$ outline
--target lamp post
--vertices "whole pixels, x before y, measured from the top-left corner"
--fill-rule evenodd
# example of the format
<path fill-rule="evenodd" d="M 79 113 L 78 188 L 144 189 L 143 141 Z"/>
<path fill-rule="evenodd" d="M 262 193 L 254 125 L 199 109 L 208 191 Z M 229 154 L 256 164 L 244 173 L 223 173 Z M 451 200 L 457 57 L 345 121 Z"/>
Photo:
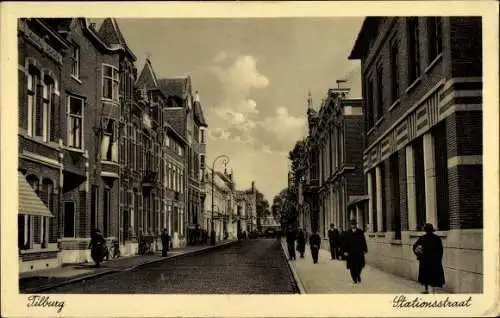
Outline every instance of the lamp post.
<path fill-rule="evenodd" d="M 215 168 L 215 164 L 218 160 L 223 158 L 224 159 L 224 163 L 226 166 L 229 161 L 229 157 L 223 154 L 218 156 L 213 160 L 212 166 L 211 187 L 211 217 L 211 230 L 210 243 L 211 245 L 215 245 L 215 241 L 216 241 L 215 237 L 214 218 L 214 206 L 215 208 L 214 201 L 214 182 Z"/>

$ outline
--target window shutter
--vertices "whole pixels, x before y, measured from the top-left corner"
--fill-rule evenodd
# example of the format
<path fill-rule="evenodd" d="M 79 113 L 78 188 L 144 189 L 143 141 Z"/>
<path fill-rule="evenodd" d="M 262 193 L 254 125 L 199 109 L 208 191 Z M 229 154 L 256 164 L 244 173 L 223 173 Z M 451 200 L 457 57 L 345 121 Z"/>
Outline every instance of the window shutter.
<path fill-rule="evenodd" d="M 43 121 L 42 123 L 43 117 L 43 88 L 41 84 L 36 85 L 37 92 L 36 96 L 35 117 L 36 122 L 35 131 L 35 135 L 38 136 L 42 136 L 43 134 Z"/>
<path fill-rule="evenodd" d="M 60 99 L 58 95 L 57 95 L 53 92 L 51 95 L 51 101 L 50 110 L 51 108 L 50 121 L 51 124 L 50 129 L 50 140 L 55 141 L 56 141 L 61 137 L 60 128 L 60 107 L 59 109 Z"/>
<path fill-rule="evenodd" d="M 19 121 L 18 125 L 22 128 L 27 129 L 27 106 L 28 108 L 27 101 L 27 77 L 25 73 L 19 69 L 18 73 L 19 87 L 18 95 L 19 93 L 19 110 L 18 108 Z"/>

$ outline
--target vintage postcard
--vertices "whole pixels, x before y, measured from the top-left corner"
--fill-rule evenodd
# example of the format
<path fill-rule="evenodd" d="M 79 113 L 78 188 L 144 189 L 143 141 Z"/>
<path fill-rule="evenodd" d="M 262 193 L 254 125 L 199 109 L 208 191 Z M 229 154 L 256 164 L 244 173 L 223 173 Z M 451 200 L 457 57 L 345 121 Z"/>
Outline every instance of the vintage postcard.
<path fill-rule="evenodd" d="M 8 317 L 299 316 L 496 316 L 499 312 L 498 95 L 498 2 L 360 2 L 207 2 L 6 3 L 2 7 L 2 112 L 2 315 Z"/>

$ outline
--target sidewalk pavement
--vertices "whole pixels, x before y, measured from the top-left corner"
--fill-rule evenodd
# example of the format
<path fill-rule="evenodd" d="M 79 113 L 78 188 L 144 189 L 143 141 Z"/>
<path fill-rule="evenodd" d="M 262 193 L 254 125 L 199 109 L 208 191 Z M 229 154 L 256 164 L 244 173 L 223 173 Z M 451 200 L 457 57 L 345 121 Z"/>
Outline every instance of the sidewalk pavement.
<path fill-rule="evenodd" d="M 153 255 L 147 255 L 141 256 L 137 255 L 124 257 L 103 262 L 99 268 L 95 268 L 93 263 L 71 264 L 66 264 L 61 267 L 23 273 L 19 273 L 19 289 L 21 293 L 35 293 L 84 280 L 95 278 L 105 275 L 121 271 L 131 270 L 139 266 L 157 262 L 182 255 L 205 251 L 213 248 L 229 244 L 235 241 L 226 240 L 218 242 L 215 246 L 207 245 L 203 245 L 187 246 L 183 248 L 170 249 L 167 257 L 161 257 L 161 251 L 157 252 Z"/>
<path fill-rule="evenodd" d="M 310 251 L 308 244 L 306 247 L 305 258 L 301 259 L 297 252 L 297 259 L 292 261 L 288 260 L 290 267 L 299 287 L 300 293 L 311 294 L 342 293 L 379 294 L 408 293 L 421 293 L 423 289 L 418 282 L 388 273 L 366 264 L 362 272 L 362 282 L 359 284 L 353 284 L 349 270 L 347 269 L 345 261 L 337 260 L 331 260 L 330 252 L 322 248 L 319 253 L 319 257 L 317 265 L 313 263 Z M 283 239 L 282 246 L 287 259 L 289 259 L 286 243 Z"/>

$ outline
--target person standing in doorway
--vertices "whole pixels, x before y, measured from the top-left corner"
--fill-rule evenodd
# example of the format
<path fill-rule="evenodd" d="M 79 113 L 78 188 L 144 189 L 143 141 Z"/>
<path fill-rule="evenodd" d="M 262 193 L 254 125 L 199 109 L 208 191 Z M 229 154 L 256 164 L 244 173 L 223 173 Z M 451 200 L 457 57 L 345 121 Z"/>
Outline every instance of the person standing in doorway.
<path fill-rule="evenodd" d="M 340 258 L 339 257 L 338 253 L 339 235 L 339 231 L 335 228 L 333 223 L 332 223 L 328 232 L 329 243 L 330 247 L 331 257 L 332 260 Z"/>
<path fill-rule="evenodd" d="M 317 230 L 314 230 L 312 235 L 309 238 L 309 242 L 311 251 L 312 259 L 313 257 L 313 262 L 314 264 L 318 263 L 319 251 L 321 244 L 321 238 L 319 235 Z"/>
<path fill-rule="evenodd" d="M 345 233 L 344 250 L 344 254 L 346 257 L 346 263 L 347 267 L 350 271 L 351 276 L 353 280 L 354 284 L 361 283 L 361 272 L 365 265 L 365 258 L 364 254 L 367 253 L 367 246 L 366 241 L 363 230 L 357 228 L 356 220 L 350 220 L 351 229 Z"/>
<path fill-rule="evenodd" d="M 296 260 L 295 246 L 296 234 L 294 230 L 290 228 L 287 233 L 286 239 L 289 256 L 289 259 L 292 260 Z"/>
<path fill-rule="evenodd" d="M 413 246 L 413 250 L 419 261 L 419 266 L 418 281 L 423 285 L 425 289 L 423 293 L 428 294 L 430 285 L 432 287 L 432 291 L 434 294 L 436 286 L 440 288 L 445 284 L 444 270 L 442 265 L 443 247 L 440 237 L 434 234 L 434 226 L 428 222 L 424 227 L 425 234 L 418 239 Z"/>

